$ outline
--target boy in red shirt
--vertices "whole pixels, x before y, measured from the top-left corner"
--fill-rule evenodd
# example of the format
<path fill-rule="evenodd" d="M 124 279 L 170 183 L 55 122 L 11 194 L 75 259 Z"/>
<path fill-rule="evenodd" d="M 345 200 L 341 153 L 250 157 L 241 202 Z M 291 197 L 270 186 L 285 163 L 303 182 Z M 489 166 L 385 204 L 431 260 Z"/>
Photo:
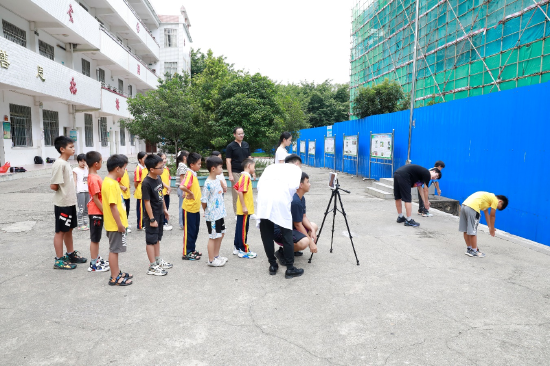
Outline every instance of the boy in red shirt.
<path fill-rule="evenodd" d="M 108 261 L 104 261 L 99 255 L 99 243 L 101 239 L 103 227 L 103 210 L 101 193 L 102 183 L 102 179 L 96 172 L 102 168 L 102 157 L 100 153 L 96 151 L 91 151 L 86 154 L 86 162 L 89 168 L 88 183 L 88 188 L 90 199 L 87 205 L 88 209 L 90 228 L 90 247 L 91 259 L 88 271 L 93 272 L 104 272 L 110 270 Z"/>

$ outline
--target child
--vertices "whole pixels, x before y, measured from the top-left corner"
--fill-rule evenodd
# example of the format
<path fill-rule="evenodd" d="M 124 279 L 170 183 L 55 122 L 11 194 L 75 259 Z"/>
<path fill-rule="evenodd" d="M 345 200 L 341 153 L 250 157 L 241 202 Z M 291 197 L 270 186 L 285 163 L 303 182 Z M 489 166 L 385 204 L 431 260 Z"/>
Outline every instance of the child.
<path fill-rule="evenodd" d="M 88 187 L 90 198 L 87 204 L 87 208 L 89 216 L 90 228 L 90 247 L 91 259 L 88 271 L 93 272 L 102 272 L 110 270 L 108 261 L 104 261 L 99 255 L 99 243 L 101 239 L 103 227 L 103 210 L 101 193 L 102 185 L 102 179 L 96 172 L 102 168 L 102 157 L 100 153 L 96 151 L 91 151 L 86 154 L 86 162 L 89 168 Z"/>
<path fill-rule="evenodd" d="M 216 180 L 217 178 L 219 180 L 224 193 L 228 192 L 227 191 L 227 185 L 225 177 L 223 174 L 223 164 L 222 167 L 221 173 L 216 176 Z M 223 161 L 222 156 L 222 154 L 218 151 L 213 151 L 211 155 L 219 158 Z"/>
<path fill-rule="evenodd" d="M 178 166 L 176 174 L 180 179 L 180 183 L 184 181 L 184 177 L 188 170 L 187 164 L 187 158 L 189 154 L 187 151 L 183 150 L 178 155 L 176 159 Z M 179 198 L 179 226 L 183 231 L 183 214 L 182 205 L 184 198 L 184 192 L 178 187 L 177 193 Z"/>
<path fill-rule="evenodd" d="M 463 203 L 461 209 L 459 223 L 459 231 L 464 233 L 464 238 L 467 246 L 467 250 L 465 254 L 471 257 L 478 257 L 482 258 L 486 255 L 481 252 L 477 246 L 477 229 L 480 217 L 480 211 L 484 212 L 487 224 L 491 236 L 495 236 L 495 227 L 496 209 L 503 210 L 507 207 L 508 203 L 507 197 L 503 195 L 496 195 L 486 192 L 476 192 L 467 198 Z M 490 215 L 489 214 L 489 208 L 492 208 Z"/>
<path fill-rule="evenodd" d="M 424 202 L 420 193 L 420 190 L 423 188 L 419 186 L 418 189 L 419 193 L 418 197 L 419 201 L 419 207 L 418 214 L 424 217 L 431 217 L 434 215 L 430 213 L 429 214 L 429 210 L 425 209 Z M 434 168 L 431 168 L 430 171 L 437 169 L 441 172 L 445 167 L 445 163 L 442 161 L 436 161 L 435 165 L 434 163 Z M 433 183 L 434 184 L 436 189 L 439 196 L 441 196 L 441 191 L 439 185 L 439 179 L 437 180 L 430 180 L 428 187 Z"/>
<path fill-rule="evenodd" d="M 87 203 L 89 199 L 87 179 L 88 179 L 88 171 L 85 160 L 86 156 L 85 154 L 79 154 L 77 157 L 78 167 L 73 168 L 73 178 L 75 182 L 75 186 L 77 194 L 78 211 L 77 209 L 78 226 L 80 230 L 89 230 L 88 223 L 88 216 Z"/>
<path fill-rule="evenodd" d="M 225 226 L 224 219 L 226 212 L 223 195 L 223 189 L 217 176 L 223 172 L 223 163 L 222 159 L 216 156 L 212 156 L 207 159 L 206 163 L 209 175 L 205 182 L 201 200 L 202 206 L 205 212 L 205 217 L 209 236 L 208 247 L 208 255 L 209 259 L 206 265 L 214 267 L 220 267 L 225 265 L 227 258 L 219 256 L 221 242 L 225 233 Z"/>
<path fill-rule="evenodd" d="M 142 214 L 143 210 L 141 186 L 143 179 L 147 176 L 148 172 L 144 165 L 144 160 L 147 154 L 144 152 L 139 152 L 137 156 L 138 161 L 138 165 L 135 170 L 134 177 L 134 189 L 135 187 L 134 196 L 137 200 L 136 204 L 137 224 L 137 230 L 143 230 L 143 223 Z"/>
<path fill-rule="evenodd" d="M 147 274 L 158 276 L 164 276 L 168 274 L 166 270 L 174 266 L 160 258 L 160 244 L 163 234 L 163 225 L 164 219 L 169 217 L 163 196 L 163 183 L 160 177 L 164 169 L 164 164 L 162 158 L 157 155 L 151 154 L 145 158 L 145 165 L 149 172 L 147 177 L 143 180 L 142 187 L 142 197 L 144 205 L 143 218 L 146 235 L 146 250 L 150 264 Z"/>
<path fill-rule="evenodd" d="M 237 209 L 237 219 L 235 233 L 233 254 L 241 258 L 254 258 L 258 255 L 251 251 L 247 243 L 247 237 L 249 226 L 249 216 L 254 214 L 254 204 L 253 197 L 251 176 L 255 171 L 255 165 L 254 160 L 248 158 L 243 161 L 242 166 L 243 171 L 238 181 L 233 188 L 238 192 Z"/>
<path fill-rule="evenodd" d="M 171 191 L 170 184 L 171 176 L 168 167 L 166 166 L 167 162 L 167 156 L 163 153 L 159 153 L 158 155 L 161 159 L 163 163 L 164 167 L 161 175 L 160 176 L 164 187 L 162 192 L 163 194 L 165 205 L 167 211 L 169 209 L 170 201 L 170 195 Z M 165 215 L 163 223 L 163 230 L 168 231 L 172 230 L 172 226 L 168 224 L 168 219 Z"/>
<path fill-rule="evenodd" d="M 53 269 L 73 270 L 77 267 L 76 263 L 86 263 L 87 259 L 78 255 L 78 252 L 73 249 L 73 242 L 72 231 L 77 225 L 77 212 L 76 208 L 77 200 L 71 167 L 67 160 L 75 153 L 74 143 L 73 140 L 65 136 L 59 136 L 54 141 L 54 145 L 56 149 L 60 154 L 60 158 L 56 160 L 52 166 L 52 174 L 50 182 L 50 188 L 55 191 L 53 200 L 55 216 L 55 225 L 54 246 L 56 254 Z M 65 244 L 67 251 L 63 256 L 63 242 Z"/>
<path fill-rule="evenodd" d="M 197 153 L 190 153 L 188 157 L 189 169 L 180 184 L 180 188 L 186 195 L 181 207 L 183 212 L 183 228 L 184 232 L 183 241 L 183 260 L 200 260 L 202 253 L 195 250 L 195 246 L 200 226 L 201 191 L 196 173 L 201 168 L 201 155 Z"/>
<path fill-rule="evenodd" d="M 117 180 L 123 176 L 128 162 L 127 156 L 116 154 L 110 157 L 107 161 L 108 174 L 103 183 L 101 191 L 103 202 L 105 206 L 104 214 L 105 228 L 109 242 L 109 259 L 111 274 L 108 284 L 112 286 L 126 286 L 131 285 L 133 276 L 127 273 L 120 272 L 118 261 L 118 254 L 126 251 L 126 235 L 127 219 L 125 210 L 122 201 L 122 193 L 119 184 Z"/>
<path fill-rule="evenodd" d="M 129 176 L 126 168 L 124 174 L 121 178 L 118 179 L 119 185 L 121 189 L 124 203 L 126 211 L 126 215 L 128 219 L 129 218 L 130 208 L 130 183 Z M 128 225 L 127 232 L 127 233 L 131 233 L 130 225 Z"/>

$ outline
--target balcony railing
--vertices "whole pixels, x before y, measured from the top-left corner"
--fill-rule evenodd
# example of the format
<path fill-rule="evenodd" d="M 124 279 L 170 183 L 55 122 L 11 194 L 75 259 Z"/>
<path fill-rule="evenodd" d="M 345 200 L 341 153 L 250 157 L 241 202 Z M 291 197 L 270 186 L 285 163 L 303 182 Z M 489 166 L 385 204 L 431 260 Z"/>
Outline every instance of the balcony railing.
<path fill-rule="evenodd" d="M 160 47 L 159 43 L 158 42 L 155 38 L 152 33 L 147 27 L 141 19 L 137 13 L 129 3 L 127 0 L 124 0 L 124 2 L 138 20 L 143 27 L 149 34 L 152 38 L 155 43 Z M 156 13 L 147 0 L 146 2 L 152 12 L 157 18 L 158 21 L 158 19 Z M 159 22 L 160 24 L 160 19 Z"/>

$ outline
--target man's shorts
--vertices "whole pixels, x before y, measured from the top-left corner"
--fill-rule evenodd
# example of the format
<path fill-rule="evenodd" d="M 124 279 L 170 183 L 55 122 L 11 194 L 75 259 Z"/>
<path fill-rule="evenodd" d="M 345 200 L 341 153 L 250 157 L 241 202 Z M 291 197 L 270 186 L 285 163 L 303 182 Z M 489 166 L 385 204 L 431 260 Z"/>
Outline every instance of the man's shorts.
<path fill-rule="evenodd" d="M 100 242 L 102 235 L 102 231 L 104 223 L 103 220 L 103 215 L 89 215 L 90 234 L 90 238 L 91 242 L 98 243 Z"/>
<path fill-rule="evenodd" d="M 480 214 L 476 211 L 468 206 L 462 205 L 460 214 L 459 223 L 459 232 L 464 232 L 468 235 L 477 235 L 477 229 L 479 222 L 480 218 Z"/>
<path fill-rule="evenodd" d="M 217 220 L 214 222 L 210 221 L 206 221 L 207 228 L 208 228 L 209 239 L 214 239 L 221 238 L 223 234 L 225 234 L 226 230 L 225 227 L 224 218 L 220 218 L 222 219 Z"/>
<path fill-rule="evenodd" d="M 297 243 L 301 240 L 307 236 L 305 235 L 299 231 L 294 229 L 292 232 L 293 239 L 293 243 L 295 244 Z M 282 245 L 283 241 L 283 237 L 281 232 L 277 231 L 275 231 L 274 238 L 274 240 L 277 244 Z"/>
<path fill-rule="evenodd" d="M 155 245 L 162 240 L 163 235 L 163 231 L 164 215 L 161 217 L 157 217 L 156 219 L 159 227 L 151 227 L 150 222 L 148 218 L 144 218 L 144 226 L 146 234 L 146 245 Z"/>
<path fill-rule="evenodd" d="M 109 251 L 112 253 L 119 253 L 126 252 L 127 245 L 126 244 L 126 233 L 107 231 L 107 236 L 109 240 Z"/>
<path fill-rule="evenodd" d="M 55 233 L 62 232 L 68 232 L 73 228 L 77 227 L 77 212 L 76 205 L 64 207 L 56 206 L 54 204 L 55 224 Z"/>
<path fill-rule="evenodd" d="M 411 184 L 409 180 L 405 177 L 399 174 L 394 174 L 394 200 L 401 200 L 405 202 L 412 202 L 411 188 Z"/>

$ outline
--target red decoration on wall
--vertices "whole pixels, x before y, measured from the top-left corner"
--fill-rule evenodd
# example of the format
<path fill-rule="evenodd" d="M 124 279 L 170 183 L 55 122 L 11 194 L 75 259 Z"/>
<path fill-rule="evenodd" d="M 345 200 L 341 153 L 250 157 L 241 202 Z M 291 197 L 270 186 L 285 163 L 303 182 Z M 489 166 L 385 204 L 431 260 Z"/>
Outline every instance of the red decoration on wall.
<path fill-rule="evenodd" d="M 140 74 L 140 66 L 138 63 L 137 68 L 137 72 L 139 76 Z"/>
<path fill-rule="evenodd" d="M 117 97 L 116 102 L 116 109 L 119 110 L 120 108 L 119 100 Z"/>
<path fill-rule="evenodd" d="M 69 18 L 70 22 L 74 23 L 73 19 L 72 14 L 74 11 L 71 4 L 69 4 L 69 9 L 67 13 L 69 15 L 70 19 Z"/>
<path fill-rule="evenodd" d="M 74 80 L 74 77 L 72 77 L 72 80 L 70 84 L 70 91 L 72 94 L 76 94 L 77 92 L 76 84 Z"/>
<path fill-rule="evenodd" d="M 140 32 L 140 28 L 139 21 L 136 25 L 137 32 L 139 33 Z"/>

